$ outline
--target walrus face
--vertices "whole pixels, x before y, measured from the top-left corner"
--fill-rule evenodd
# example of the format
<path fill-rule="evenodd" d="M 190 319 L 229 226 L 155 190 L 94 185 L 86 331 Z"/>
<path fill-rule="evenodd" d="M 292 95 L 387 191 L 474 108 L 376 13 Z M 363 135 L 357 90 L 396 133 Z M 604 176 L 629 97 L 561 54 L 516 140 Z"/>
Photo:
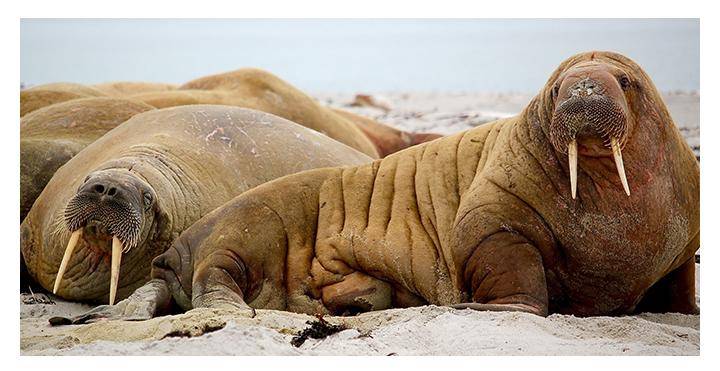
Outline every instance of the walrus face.
<path fill-rule="evenodd" d="M 608 65 L 596 62 L 586 62 L 572 67 L 560 76 L 553 86 L 552 94 L 554 102 L 554 109 L 550 125 L 550 140 L 557 151 L 568 155 L 572 197 L 576 197 L 577 155 L 593 157 L 614 157 L 617 169 L 626 194 L 630 195 L 624 168 L 621 150 L 634 123 L 625 94 L 632 84 L 628 75 L 619 69 Z"/>
<path fill-rule="evenodd" d="M 151 223 L 147 223 L 152 217 L 152 208 L 155 203 L 155 192 L 147 183 L 125 169 L 108 169 L 95 172 L 88 176 L 68 203 L 64 211 L 65 224 L 72 233 L 55 280 L 53 292 L 57 292 L 68 262 L 80 237 L 88 243 L 106 250 L 112 240 L 111 254 L 110 305 L 114 303 L 119 277 L 119 268 L 122 255 L 137 245 Z"/>

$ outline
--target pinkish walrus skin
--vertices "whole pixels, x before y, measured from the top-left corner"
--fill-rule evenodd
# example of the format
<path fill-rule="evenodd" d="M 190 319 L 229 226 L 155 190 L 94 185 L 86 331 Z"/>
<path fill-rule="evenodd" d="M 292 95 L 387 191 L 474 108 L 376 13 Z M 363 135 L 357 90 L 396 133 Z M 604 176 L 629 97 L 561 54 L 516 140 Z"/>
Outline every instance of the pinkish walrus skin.
<path fill-rule="evenodd" d="M 696 313 L 693 256 L 699 245 L 699 164 L 686 144 L 649 77 L 629 58 L 610 52 L 589 52 L 570 57 L 552 75 L 544 88 L 518 116 L 489 123 L 468 131 L 422 144 L 362 166 L 312 170 L 275 180 L 240 195 L 192 225 L 153 263 L 152 280 L 120 306 L 99 308 L 74 320 L 75 324 L 103 318 L 147 318 L 161 313 L 172 301 L 180 307 L 238 308 L 241 313 L 252 313 L 251 308 L 266 308 L 308 313 L 348 314 L 389 308 L 431 304 L 483 310 L 520 311 L 541 315 L 561 313 L 583 316 L 628 314 L 643 311 Z"/>

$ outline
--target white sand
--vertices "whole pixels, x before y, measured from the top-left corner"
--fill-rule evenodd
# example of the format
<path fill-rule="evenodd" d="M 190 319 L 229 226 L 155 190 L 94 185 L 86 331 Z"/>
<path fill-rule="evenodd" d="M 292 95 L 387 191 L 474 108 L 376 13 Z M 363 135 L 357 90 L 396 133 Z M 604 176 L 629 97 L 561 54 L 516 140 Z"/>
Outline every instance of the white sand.
<path fill-rule="evenodd" d="M 23 304 L 28 296 L 21 296 L 21 354 L 28 355 L 386 355 L 392 354 L 403 355 L 699 355 L 699 316 L 672 314 L 643 314 L 638 316 L 578 318 L 573 316 L 555 315 L 545 318 L 519 313 L 480 312 L 431 306 L 366 313 L 355 317 L 325 317 L 332 324 L 344 324 L 348 329 L 321 340 L 309 339 L 298 349 L 289 342 L 313 317 L 293 313 L 259 310 L 255 318 L 244 318 L 233 313 L 214 310 L 193 310 L 187 313 L 140 322 L 106 321 L 90 325 L 50 327 L 47 321 L 53 315 L 73 316 L 88 310 L 89 306 L 61 301 L 55 298 L 56 304 Z M 388 114 L 379 109 L 346 107 L 352 96 L 317 94 L 320 101 L 373 117 L 407 130 L 436 132 L 447 134 L 467 129 L 487 121 L 517 113 L 530 99 L 530 95 L 512 94 L 384 94 L 383 99 L 393 108 Z M 700 98 L 694 94 L 666 94 L 665 98 L 676 121 L 692 145 L 699 145 L 698 108 Z M 195 337 L 165 337 L 171 333 L 187 333 Z M 221 329 L 203 334 L 206 328 Z"/>
<path fill-rule="evenodd" d="M 355 317 L 325 317 L 331 323 L 345 325 L 348 329 L 322 339 L 308 339 L 299 349 L 290 344 L 292 337 L 306 327 L 306 322 L 314 317 L 293 313 L 259 309 L 255 318 L 247 318 L 217 310 L 197 309 L 181 315 L 167 316 L 141 322 L 105 321 L 90 325 L 50 327 L 46 320 L 54 314 L 71 315 L 88 310 L 86 306 L 58 301 L 56 305 L 22 305 L 21 352 L 25 355 L 392 355 L 699 355 L 699 316 L 676 314 L 642 314 L 637 316 L 580 318 L 566 315 L 552 315 L 547 318 L 521 313 L 462 310 L 433 306 L 387 310 L 362 314 Z M 172 332 L 182 332 L 195 337 L 165 337 Z M 203 328 L 222 328 L 218 330 L 203 334 Z M 28 307 L 38 308 L 32 314 Z"/>

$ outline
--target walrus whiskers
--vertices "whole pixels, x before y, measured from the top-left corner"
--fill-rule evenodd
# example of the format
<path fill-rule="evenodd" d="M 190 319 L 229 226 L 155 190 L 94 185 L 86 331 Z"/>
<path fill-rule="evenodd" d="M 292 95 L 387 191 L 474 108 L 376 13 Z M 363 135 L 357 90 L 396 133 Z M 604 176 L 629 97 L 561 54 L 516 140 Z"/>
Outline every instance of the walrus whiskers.
<path fill-rule="evenodd" d="M 82 235 L 82 229 L 77 229 L 72 233 L 65 251 L 57 274 L 53 290 L 53 294 L 56 294 L 65 271 L 68 263 L 71 257 L 75 247 L 79 239 Z"/>
<path fill-rule="evenodd" d="M 112 245 L 112 252 L 111 269 L 110 284 L 109 305 L 113 305 L 115 301 L 117 290 L 118 283 L 119 279 L 119 272 L 120 264 L 122 256 L 123 248 L 123 244 L 117 237 L 113 236 Z"/>
<path fill-rule="evenodd" d="M 611 145 L 615 162 L 619 176 L 626 194 L 630 197 L 630 191 L 625 172 L 624 167 L 620 146 L 617 139 L 613 137 L 611 140 Z"/>
<path fill-rule="evenodd" d="M 577 180 L 577 142 L 574 138 L 568 145 L 568 157 L 570 176 L 571 186 L 571 190 L 572 198 L 574 199 L 576 198 Z"/>

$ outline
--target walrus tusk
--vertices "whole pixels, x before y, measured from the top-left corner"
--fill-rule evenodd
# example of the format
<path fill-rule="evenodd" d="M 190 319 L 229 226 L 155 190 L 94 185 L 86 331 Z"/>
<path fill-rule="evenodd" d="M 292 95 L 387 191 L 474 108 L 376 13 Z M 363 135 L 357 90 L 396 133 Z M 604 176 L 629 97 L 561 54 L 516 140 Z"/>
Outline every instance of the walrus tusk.
<path fill-rule="evenodd" d="M 53 294 L 56 294 L 62 279 L 68 263 L 71 257 L 75 247 L 79 239 L 82 235 L 82 229 L 78 229 L 71 234 L 70 238 L 62 259 L 55 281 L 53 290 Z"/>
<path fill-rule="evenodd" d="M 629 187 L 625 173 L 621 150 L 617 138 L 611 138 L 611 145 L 617 170 L 624 189 L 626 193 L 629 197 L 630 193 Z"/>
<path fill-rule="evenodd" d="M 574 199 L 576 198 L 577 180 L 577 143 L 574 138 L 568 145 L 568 157 L 570 176 L 571 186 L 571 190 L 572 198 Z"/>
<path fill-rule="evenodd" d="M 113 305 L 115 300 L 117 289 L 119 277 L 119 271 L 123 248 L 122 242 L 118 238 L 114 236 L 112 243 L 112 251 L 111 270 L 110 285 L 109 304 Z"/>

